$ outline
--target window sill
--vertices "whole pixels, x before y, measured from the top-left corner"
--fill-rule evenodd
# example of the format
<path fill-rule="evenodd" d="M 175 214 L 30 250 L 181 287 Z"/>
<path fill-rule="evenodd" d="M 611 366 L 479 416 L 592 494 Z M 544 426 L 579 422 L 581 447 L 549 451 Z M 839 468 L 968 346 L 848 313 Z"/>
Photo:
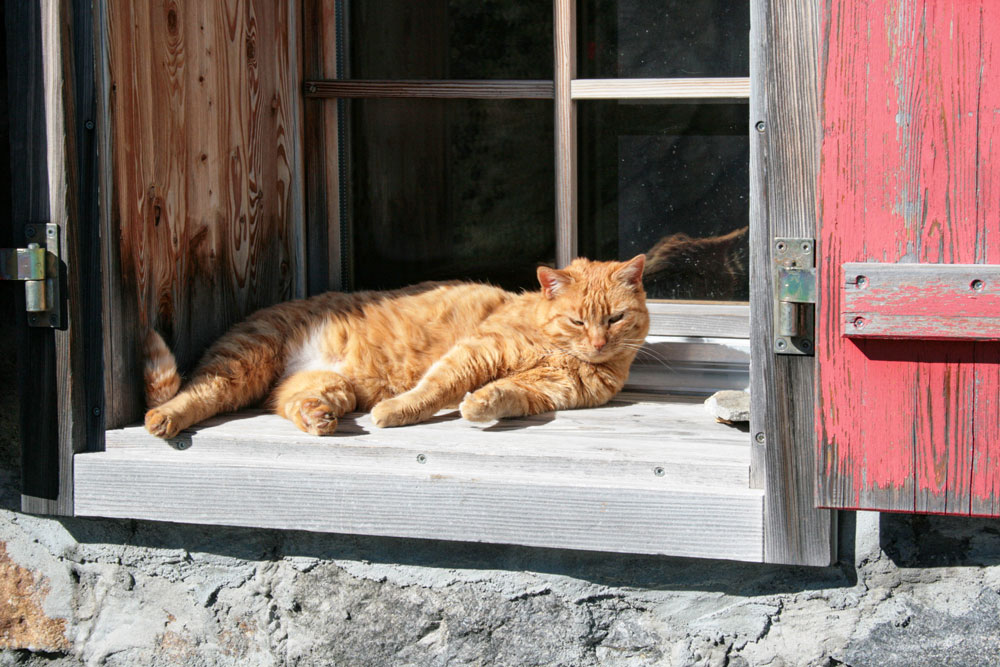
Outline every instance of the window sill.
<path fill-rule="evenodd" d="M 346 416 L 337 435 L 321 439 L 303 434 L 282 418 L 253 410 L 225 416 L 183 433 L 173 448 L 136 426 L 106 432 L 106 451 L 75 455 L 75 515 L 526 545 L 619 552 L 761 561 L 763 548 L 763 491 L 748 488 L 750 449 L 747 433 L 715 422 L 703 409 L 700 400 L 624 394 L 605 407 L 548 414 L 480 426 L 458 419 L 456 412 L 443 412 L 430 423 L 397 429 L 374 429 L 367 414 Z"/>

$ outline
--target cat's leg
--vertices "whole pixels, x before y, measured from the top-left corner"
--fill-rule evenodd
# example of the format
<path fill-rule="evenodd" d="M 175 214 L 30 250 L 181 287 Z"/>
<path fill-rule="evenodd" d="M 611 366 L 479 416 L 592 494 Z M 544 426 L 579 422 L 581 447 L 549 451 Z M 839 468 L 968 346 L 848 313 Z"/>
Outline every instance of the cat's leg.
<path fill-rule="evenodd" d="M 464 419 L 475 422 L 484 422 L 509 417 L 527 416 L 557 410 L 599 405 L 610 399 L 614 392 L 612 388 L 584 389 L 577 379 L 562 369 L 534 368 L 489 383 L 473 392 L 466 394 L 459 408 Z"/>
<path fill-rule="evenodd" d="M 274 406 L 276 413 L 290 420 L 301 430 L 314 435 L 330 435 L 336 430 L 339 417 L 355 409 L 357 403 L 354 389 L 347 379 L 333 371 L 317 370 L 297 372 L 283 379 L 277 386 L 271 396 L 270 403 Z"/>
<path fill-rule="evenodd" d="M 220 339 L 207 351 L 190 380 L 175 396 L 163 403 L 149 409 L 145 416 L 145 426 L 152 435 L 163 438 L 172 438 L 185 428 L 217 414 L 238 409 L 256 402 L 263 398 L 279 373 L 280 351 L 284 343 L 284 330 L 265 317 L 258 317 L 240 324 Z"/>
<path fill-rule="evenodd" d="M 437 411 L 450 405 L 456 405 L 464 394 L 494 378 L 501 359 L 500 346 L 497 341 L 487 338 L 462 340 L 428 369 L 415 387 L 397 396 L 379 402 L 371 411 L 373 423 L 382 428 L 412 424 L 424 421 L 434 415 Z"/>

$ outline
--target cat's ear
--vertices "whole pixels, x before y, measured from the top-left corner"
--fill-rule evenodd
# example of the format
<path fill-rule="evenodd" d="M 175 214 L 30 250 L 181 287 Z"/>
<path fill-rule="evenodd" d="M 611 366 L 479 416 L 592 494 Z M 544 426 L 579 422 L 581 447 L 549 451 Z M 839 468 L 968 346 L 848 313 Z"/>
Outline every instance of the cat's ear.
<path fill-rule="evenodd" d="M 557 270 L 544 266 L 539 266 L 537 270 L 537 276 L 543 292 L 546 298 L 551 299 L 557 295 L 568 285 L 573 281 L 572 277 L 564 271 Z"/>
<path fill-rule="evenodd" d="M 615 277 L 622 282 L 630 286 L 637 287 L 641 285 L 643 271 L 645 264 L 646 258 L 644 254 L 640 254 L 627 262 L 614 273 Z"/>

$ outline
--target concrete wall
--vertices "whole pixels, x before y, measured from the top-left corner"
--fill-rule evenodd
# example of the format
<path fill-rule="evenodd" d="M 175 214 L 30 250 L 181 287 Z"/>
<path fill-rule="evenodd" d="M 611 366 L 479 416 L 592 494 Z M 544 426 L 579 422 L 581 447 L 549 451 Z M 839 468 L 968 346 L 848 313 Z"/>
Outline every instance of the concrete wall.
<path fill-rule="evenodd" d="M 0 665 L 433 665 L 456 664 L 545 665 L 861 665 L 1000 664 L 1000 521 L 844 513 L 841 524 L 841 564 L 826 569 L 794 568 L 684 559 L 639 557 L 528 548 L 124 521 L 40 518 L 19 513 L 13 358 L 0 356 Z"/>

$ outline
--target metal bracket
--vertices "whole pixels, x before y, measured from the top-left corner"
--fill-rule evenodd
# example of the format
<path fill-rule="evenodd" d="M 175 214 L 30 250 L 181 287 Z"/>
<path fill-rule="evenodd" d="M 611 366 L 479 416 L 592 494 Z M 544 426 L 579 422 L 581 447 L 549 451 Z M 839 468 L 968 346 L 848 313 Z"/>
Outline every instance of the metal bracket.
<path fill-rule="evenodd" d="M 773 309 L 774 329 L 773 351 L 779 354 L 814 355 L 816 287 L 815 258 L 815 240 L 808 238 L 775 238 L 773 247 L 774 299 Z"/>
<path fill-rule="evenodd" d="M 25 235 L 29 242 L 26 248 L 0 248 L 0 279 L 24 281 L 28 326 L 62 328 L 61 277 L 61 260 L 59 226 L 53 223 L 26 224 Z"/>

